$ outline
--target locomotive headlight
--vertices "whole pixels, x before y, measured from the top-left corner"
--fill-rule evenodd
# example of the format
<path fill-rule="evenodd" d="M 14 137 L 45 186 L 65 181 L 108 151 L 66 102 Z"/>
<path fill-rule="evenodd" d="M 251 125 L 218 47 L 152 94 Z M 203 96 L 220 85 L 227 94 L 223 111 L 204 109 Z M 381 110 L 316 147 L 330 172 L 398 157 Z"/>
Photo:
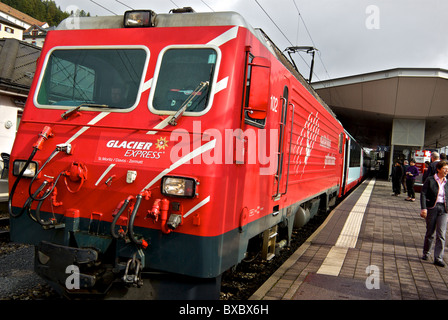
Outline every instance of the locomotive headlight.
<path fill-rule="evenodd" d="M 169 196 L 188 197 L 194 197 L 196 194 L 196 181 L 191 178 L 179 177 L 175 177 L 165 176 L 162 180 L 162 191 L 161 189 L 162 194 Z"/>
<path fill-rule="evenodd" d="M 38 166 L 37 162 L 31 161 L 25 170 L 23 174 L 23 177 L 30 177 L 30 178 L 34 177 L 37 171 Z M 13 174 L 14 176 L 18 176 L 26 164 L 27 160 L 15 160 L 13 164 Z"/>
<path fill-rule="evenodd" d="M 124 27 L 152 27 L 154 26 L 155 18 L 156 14 L 152 11 L 150 10 L 133 10 L 129 11 L 126 11 L 124 15 Z"/>

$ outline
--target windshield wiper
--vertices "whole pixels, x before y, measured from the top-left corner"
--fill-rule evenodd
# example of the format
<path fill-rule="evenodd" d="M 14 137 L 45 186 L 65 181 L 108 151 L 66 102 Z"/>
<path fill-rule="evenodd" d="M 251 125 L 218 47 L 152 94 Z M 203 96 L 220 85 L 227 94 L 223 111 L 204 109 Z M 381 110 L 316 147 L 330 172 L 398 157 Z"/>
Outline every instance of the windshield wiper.
<path fill-rule="evenodd" d="M 198 95 L 205 87 L 209 85 L 209 81 L 204 81 L 199 84 L 199 85 L 188 97 L 183 103 L 179 109 L 172 117 L 169 121 L 169 125 L 176 126 L 178 120 L 183 114 L 186 110 L 188 106 Z"/>
<path fill-rule="evenodd" d="M 66 111 L 62 114 L 61 113 L 61 118 L 65 120 L 69 118 L 72 114 L 79 110 L 82 106 L 92 107 L 105 108 L 109 108 L 109 106 L 104 104 L 97 104 L 83 103 L 73 108 Z"/>

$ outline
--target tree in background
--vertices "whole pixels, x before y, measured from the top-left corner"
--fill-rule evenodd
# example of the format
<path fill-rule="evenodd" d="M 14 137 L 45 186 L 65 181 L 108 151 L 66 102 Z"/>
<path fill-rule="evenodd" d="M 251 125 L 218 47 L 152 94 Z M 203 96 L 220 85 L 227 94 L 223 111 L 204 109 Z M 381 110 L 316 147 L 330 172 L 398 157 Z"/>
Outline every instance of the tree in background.
<path fill-rule="evenodd" d="M 90 13 L 87 13 L 83 10 L 76 13 L 72 12 L 71 13 L 63 12 L 56 4 L 53 0 L 0 0 L 0 2 L 4 3 L 38 20 L 43 22 L 47 22 L 51 26 L 56 26 L 63 20 L 72 14 L 76 14 L 78 16 L 90 16 Z"/>

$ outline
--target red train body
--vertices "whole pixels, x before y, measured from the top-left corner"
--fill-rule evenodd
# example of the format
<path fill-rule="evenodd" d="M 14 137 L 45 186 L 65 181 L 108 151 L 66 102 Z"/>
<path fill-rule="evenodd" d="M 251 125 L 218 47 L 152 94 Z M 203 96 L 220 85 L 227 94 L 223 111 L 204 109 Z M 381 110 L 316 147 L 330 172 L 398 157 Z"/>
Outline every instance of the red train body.
<path fill-rule="evenodd" d="M 197 13 L 156 15 L 148 11 L 142 19 L 152 26 L 123 26 L 123 17 L 91 18 L 68 20 L 57 30 L 48 33 L 11 156 L 10 191 L 11 235 L 12 241 L 36 244 L 36 272 L 66 293 L 106 293 L 113 284 L 121 282 L 140 287 L 143 280 L 162 273 L 174 283 L 185 282 L 204 285 L 219 293 L 219 275 L 244 259 L 250 243 L 272 228 L 279 227 L 288 241 L 294 224 L 303 225 L 319 208 L 325 210 L 362 179 L 362 151 L 331 112 L 261 30 L 253 30 L 237 13 Z M 154 293 L 136 294 L 141 297 L 171 298 L 172 291 L 161 287 Z M 125 22 L 136 23 L 138 12 L 128 12 Z M 22 170 L 27 159 L 36 164 L 36 171 Z M 190 298 L 210 298 L 207 292 Z"/>

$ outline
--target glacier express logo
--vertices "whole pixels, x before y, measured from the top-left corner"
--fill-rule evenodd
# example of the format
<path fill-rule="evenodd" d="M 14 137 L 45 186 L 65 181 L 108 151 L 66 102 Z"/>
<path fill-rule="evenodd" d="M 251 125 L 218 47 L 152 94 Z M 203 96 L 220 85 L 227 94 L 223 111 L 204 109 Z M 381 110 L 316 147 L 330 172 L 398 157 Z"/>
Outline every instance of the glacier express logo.
<path fill-rule="evenodd" d="M 159 159 L 165 153 L 164 149 L 168 146 L 167 139 L 162 137 L 155 142 L 142 141 L 138 139 L 128 140 L 105 140 L 105 147 L 100 147 L 97 151 L 97 160 L 118 163 L 135 163 L 144 164 L 144 159 L 151 159 L 155 160 Z M 135 161 L 139 158 L 138 162 Z M 155 145 L 156 148 L 152 147 Z"/>
<path fill-rule="evenodd" d="M 158 139 L 156 144 L 156 148 L 159 150 L 165 150 L 166 147 L 168 147 L 168 142 L 165 137 L 162 137 Z"/>
<path fill-rule="evenodd" d="M 153 143 L 149 142 L 135 141 L 129 141 L 111 140 L 107 142 L 106 146 L 109 148 L 117 148 L 130 149 L 145 150 L 149 150 Z"/>

